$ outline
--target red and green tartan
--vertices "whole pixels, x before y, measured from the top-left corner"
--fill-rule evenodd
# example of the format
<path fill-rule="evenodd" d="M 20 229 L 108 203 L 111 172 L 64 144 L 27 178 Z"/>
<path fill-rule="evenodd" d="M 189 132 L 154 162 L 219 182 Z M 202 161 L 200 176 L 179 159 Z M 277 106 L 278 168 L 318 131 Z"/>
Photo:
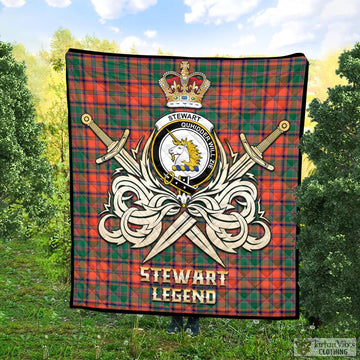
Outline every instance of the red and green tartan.
<path fill-rule="evenodd" d="M 300 176 L 299 137 L 302 131 L 304 118 L 308 62 L 302 54 L 268 58 L 191 58 L 110 54 L 70 49 L 66 56 L 71 157 L 72 243 L 72 282 L 71 307 L 123 312 L 171 314 L 177 313 L 216 316 L 252 318 L 298 318 L 297 256 L 295 247 L 296 229 L 293 219 L 295 213 L 294 190 Z M 224 145 L 226 138 L 235 152 L 244 153 L 239 137 L 244 132 L 250 144 L 256 145 L 285 118 L 291 123 L 290 130 L 278 139 L 264 154 L 264 159 L 275 166 L 273 173 L 256 165 L 249 171 L 255 175 L 263 209 L 271 224 L 272 240 L 263 250 L 249 252 L 241 248 L 234 254 L 218 253 L 226 265 L 225 269 L 200 250 L 184 236 L 144 265 L 142 262 L 151 248 L 133 249 L 129 243 L 118 245 L 106 242 L 98 234 L 99 215 L 107 202 L 114 170 L 120 166 L 114 159 L 98 166 L 94 161 L 106 152 L 105 146 L 81 120 L 82 113 L 90 113 L 97 124 L 114 140 L 120 139 L 125 129 L 130 129 L 130 135 L 125 147 L 130 154 L 141 137 L 148 138 L 157 120 L 174 111 L 195 112 L 212 122 L 216 133 Z M 207 286 L 216 290 L 217 300 L 214 305 L 170 302 L 153 302 L 152 287 L 165 285 L 141 281 L 140 266 L 200 270 L 228 271 L 225 286 Z M 201 109 L 167 109 L 165 95 L 158 83 L 166 71 L 178 71 L 181 60 L 189 60 L 191 72 L 203 72 L 212 84 L 204 96 Z M 166 218 L 164 227 L 175 219 Z M 191 288 L 191 285 L 176 285 L 181 288 Z"/>

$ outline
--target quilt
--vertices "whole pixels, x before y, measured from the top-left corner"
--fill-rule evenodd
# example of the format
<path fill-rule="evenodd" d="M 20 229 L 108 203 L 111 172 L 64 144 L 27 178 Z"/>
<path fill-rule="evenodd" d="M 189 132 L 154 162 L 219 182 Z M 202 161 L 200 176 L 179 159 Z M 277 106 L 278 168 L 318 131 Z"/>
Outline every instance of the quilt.
<path fill-rule="evenodd" d="M 71 306 L 75 308 L 132 313 L 163 314 L 196 314 L 200 316 L 283 319 L 298 318 L 298 263 L 295 245 L 296 237 L 294 189 L 299 181 L 301 165 L 298 146 L 304 120 L 308 63 L 304 55 L 299 53 L 278 57 L 220 58 L 202 58 L 171 56 L 147 56 L 103 53 L 70 49 L 66 56 L 66 66 L 71 169 L 72 249 Z"/>

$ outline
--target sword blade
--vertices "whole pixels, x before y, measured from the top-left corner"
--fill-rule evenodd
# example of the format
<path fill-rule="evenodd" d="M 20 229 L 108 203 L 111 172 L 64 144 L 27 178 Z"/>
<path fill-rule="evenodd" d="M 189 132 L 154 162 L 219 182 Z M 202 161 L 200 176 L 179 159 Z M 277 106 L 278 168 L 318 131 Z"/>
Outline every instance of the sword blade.
<path fill-rule="evenodd" d="M 201 231 L 195 224 L 196 220 L 187 213 L 182 213 L 177 219 L 165 232 L 152 249 L 146 257 L 143 262 L 146 262 L 164 250 L 178 240 L 182 235 L 186 235 L 189 239 L 191 241 L 214 260 L 222 266 L 225 267 L 223 262 L 216 252 L 214 248 L 206 237 Z"/>
<path fill-rule="evenodd" d="M 136 176 L 141 177 L 141 173 L 139 164 L 136 161 L 126 150 L 122 149 L 118 154 L 114 156 L 114 158 L 125 170 L 127 172 L 131 174 Z"/>
<path fill-rule="evenodd" d="M 256 161 L 252 160 L 248 154 L 243 154 L 240 159 L 230 168 L 228 178 L 227 178 L 229 181 L 235 179 L 233 178 L 238 178 L 244 175 L 253 165 L 254 167 L 255 162 Z"/>
<path fill-rule="evenodd" d="M 196 222 L 196 219 L 192 218 L 188 213 L 184 212 L 171 224 L 167 229 L 151 250 L 146 257 L 143 262 L 146 262 L 164 250 L 178 240 L 181 236 L 185 234 L 193 227 Z"/>
<path fill-rule="evenodd" d="M 197 246 L 214 260 L 222 266 L 225 267 L 224 263 L 223 262 L 216 252 L 214 248 L 206 237 L 197 226 L 193 226 L 185 235 Z"/>

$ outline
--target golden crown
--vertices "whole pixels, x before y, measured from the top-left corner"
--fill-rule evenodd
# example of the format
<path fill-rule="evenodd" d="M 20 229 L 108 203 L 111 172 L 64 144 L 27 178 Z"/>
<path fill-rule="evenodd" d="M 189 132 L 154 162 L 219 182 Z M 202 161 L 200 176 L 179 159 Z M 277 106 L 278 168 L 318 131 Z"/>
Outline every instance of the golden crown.
<path fill-rule="evenodd" d="M 189 74 L 189 69 L 190 65 L 188 61 L 182 61 L 180 65 L 180 74 L 173 71 L 167 71 L 159 81 L 160 86 L 166 95 L 168 107 L 180 107 L 201 108 L 202 106 L 201 102 L 204 95 L 210 85 L 210 82 L 202 72 L 196 72 Z"/>

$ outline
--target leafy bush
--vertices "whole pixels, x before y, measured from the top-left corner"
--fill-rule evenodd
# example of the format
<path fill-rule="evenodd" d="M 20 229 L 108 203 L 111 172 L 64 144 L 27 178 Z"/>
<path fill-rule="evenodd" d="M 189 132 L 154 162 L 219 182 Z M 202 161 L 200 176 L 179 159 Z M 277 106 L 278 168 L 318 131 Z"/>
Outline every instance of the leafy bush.
<path fill-rule="evenodd" d="M 47 197 L 52 193 L 52 168 L 48 161 L 43 155 L 45 147 L 39 138 L 41 131 L 41 125 L 35 122 L 35 113 L 32 96 L 27 87 L 27 80 L 24 64 L 15 60 L 12 54 L 12 45 L 0 42 L 0 238 L 12 238 L 16 236 L 23 236 L 28 224 L 35 223 L 43 226 L 51 215 L 51 208 L 47 202 Z"/>
<path fill-rule="evenodd" d="M 60 279 L 65 282 L 69 281 L 70 277 L 71 243 L 70 205 L 69 184 L 69 176 L 66 177 L 61 174 L 54 179 L 55 191 L 53 196 L 48 200 L 55 210 L 54 215 L 48 223 L 42 235 L 37 240 L 39 244 L 46 252 L 48 256 L 43 260 L 42 264 L 49 276 L 55 280 Z"/>
<path fill-rule="evenodd" d="M 301 150 L 305 152 L 316 168 L 312 175 L 305 179 L 297 190 L 297 204 L 300 209 L 298 220 L 301 229 L 297 243 L 300 253 L 301 264 L 300 271 L 300 289 L 302 310 L 306 317 L 317 323 L 333 323 L 342 327 L 358 326 L 360 319 L 360 284 L 359 279 L 360 245 L 360 43 L 356 43 L 352 50 L 343 52 L 339 58 L 339 67 L 336 73 L 347 79 L 348 84 L 328 89 L 328 98 L 322 103 L 314 99 L 309 106 L 309 115 L 316 126 L 313 132 L 304 134 L 301 143 Z"/>

